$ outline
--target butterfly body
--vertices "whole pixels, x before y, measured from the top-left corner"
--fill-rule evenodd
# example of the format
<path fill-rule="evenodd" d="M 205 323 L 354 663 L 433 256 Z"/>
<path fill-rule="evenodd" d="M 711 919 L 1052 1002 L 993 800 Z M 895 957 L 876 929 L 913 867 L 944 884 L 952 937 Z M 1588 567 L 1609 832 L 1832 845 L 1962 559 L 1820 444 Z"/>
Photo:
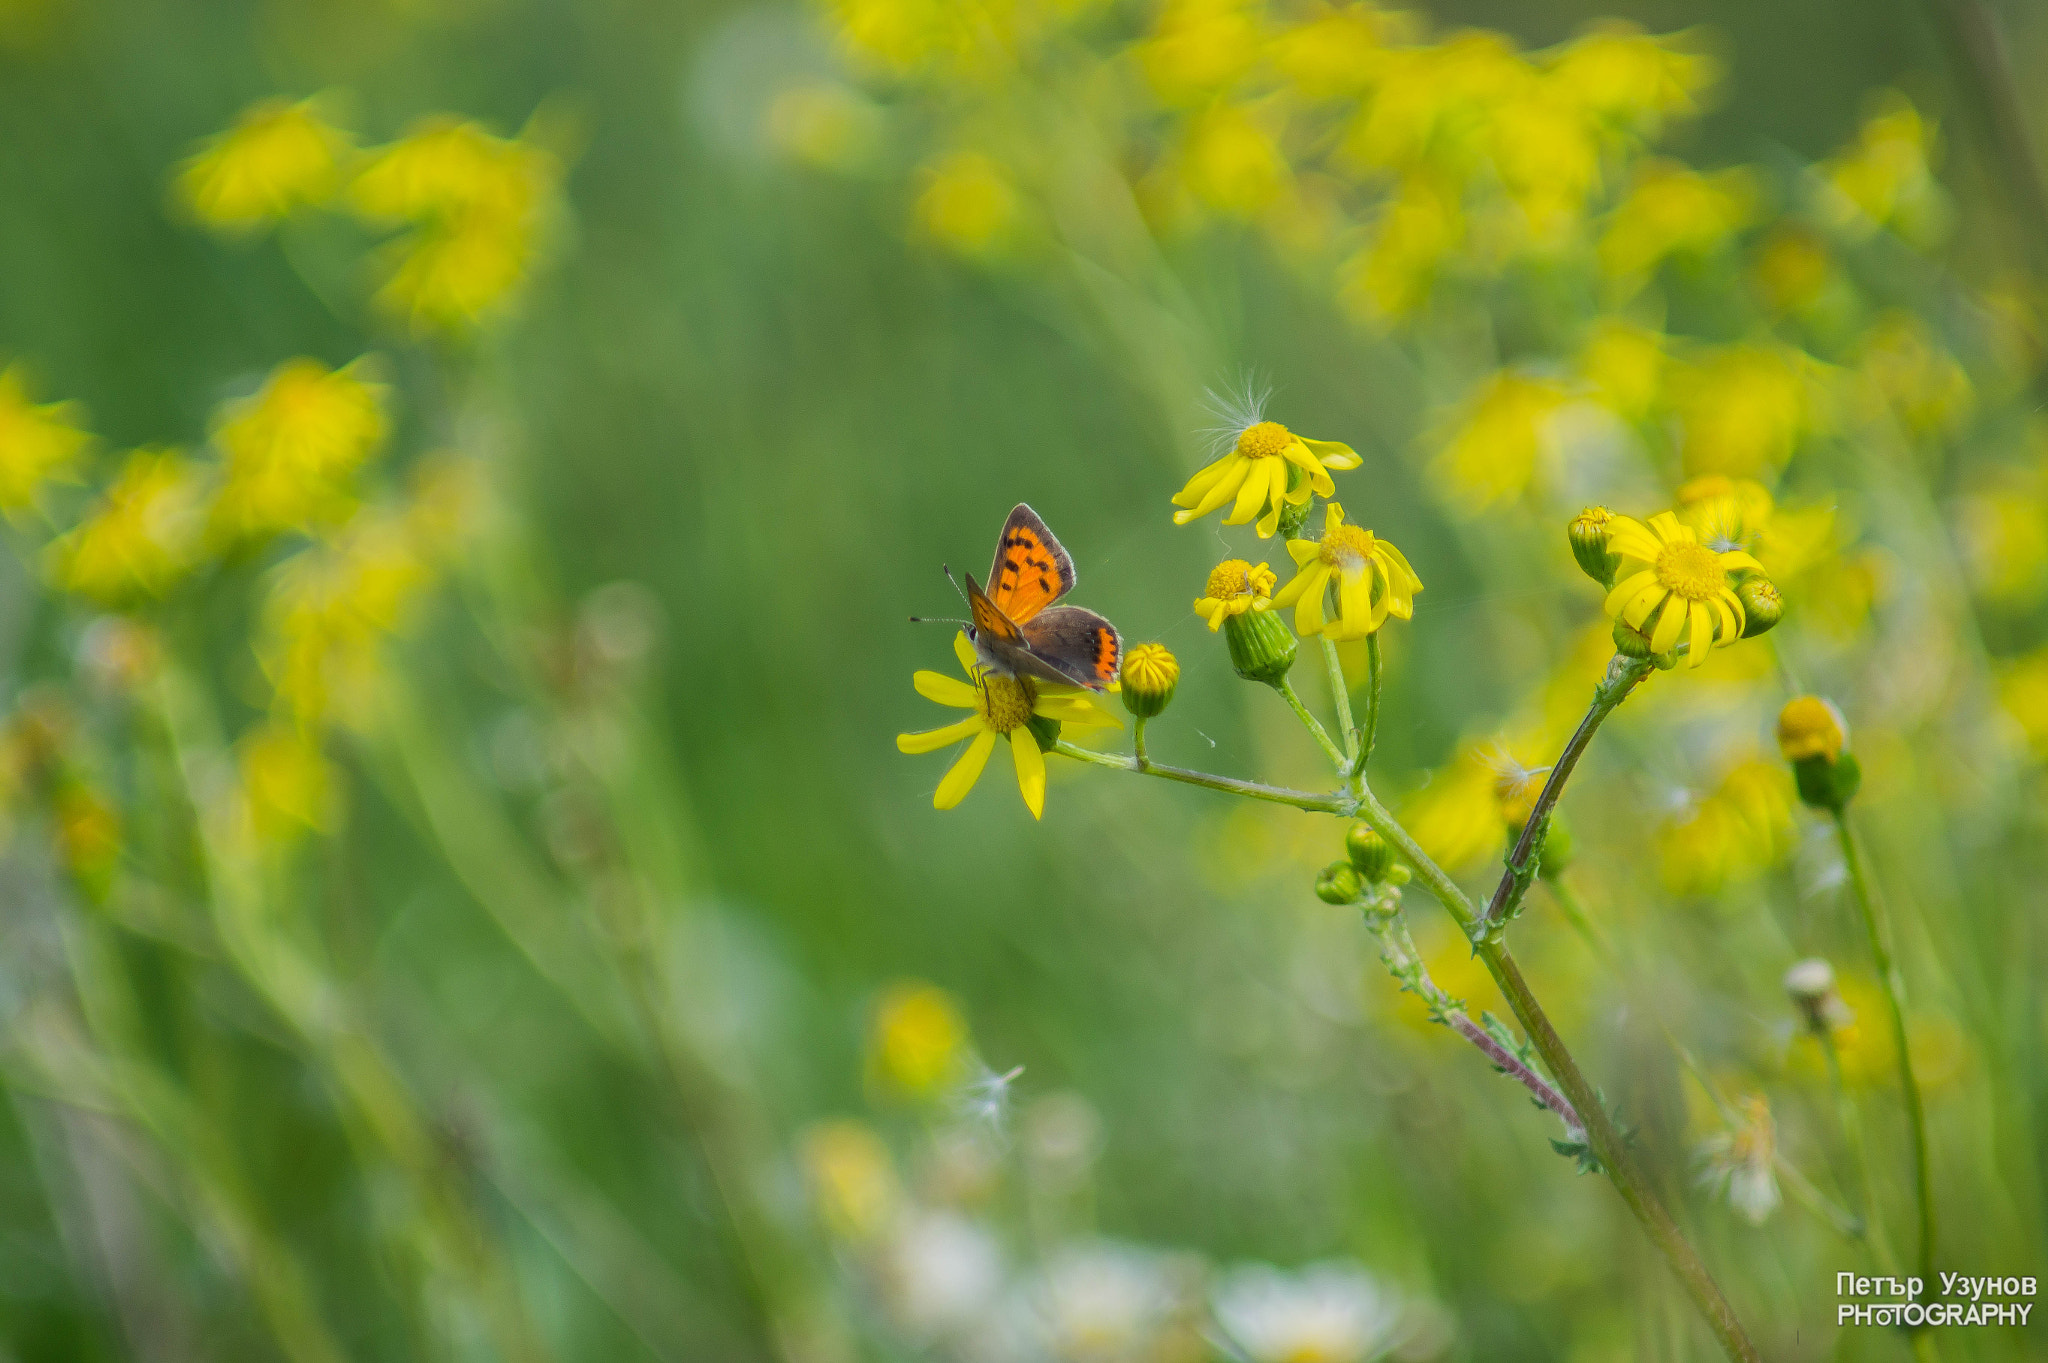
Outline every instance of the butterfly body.
<path fill-rule="evenodd" d="M 1025 676 L 1052 683 L 1102 690 L 1117 678 L 1121 657 L 1121 638 L 1103 616 L 1081 607 L 1055 604 L 1073 587 L 1076 577 L 1072 559 L 1029 505 L 1019 503 L 1008 515 L 984 591 L 970 574 L 965 578 L 972 619 L 967 632 L 983 671 L 996 675 Z"/>

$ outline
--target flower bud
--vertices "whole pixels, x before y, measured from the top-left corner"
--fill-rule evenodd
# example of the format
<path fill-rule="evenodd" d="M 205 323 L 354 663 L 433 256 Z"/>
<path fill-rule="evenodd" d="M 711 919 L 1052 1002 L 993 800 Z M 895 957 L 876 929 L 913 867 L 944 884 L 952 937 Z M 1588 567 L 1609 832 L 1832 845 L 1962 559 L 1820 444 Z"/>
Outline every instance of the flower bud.
<path fill-rule="evenodd" d="M 1283 502 L 1277 519 L 1276 530 L 1283 541 L 1302 537 L 1303 531 L 1315 504 L 1315 497 L 1304 494 L 1298 502 L 1293 499 L 1306 475 L 1301 468 L 1290 463 L 1288 469 L 1287 497 Z"/>
<path fill-rule="evenodd" d="M 1836 992 L 1834 971 L 1826 959 L 1810 958 L 1795 963 L 1784 975 L 1783 984 L 1788 996 L 1810 1030 L 1820 1034 L 1850 1021 L 1849 1011 Z"/>
<path fill-rule="evenodd" d="M 1612 587 L 1619 559 L 1607 549 L 1614 515 L 1604 506 L 1587 507 L 1569 525 L 1568 536 L 1574 557 L 1585 572 L 1604 587 Z"/>
<path fill-rule="evenodd" d="M 1337 861 L 1330 864 L 1318 875 L 1314 888 L 1316 896 L 1327 903 L 1338 905 L 1354 904 L 1364 891 L 1359 874 L 1349 862 Z"/>
<path fill-rule="evenodd" d="M 1276 611 L 1254 610 L 1228 616 L 1224 622 L 1224 632 L 1234 669 L 1243 679 L 1275 684 L 1283 679 L 1295 661 L 1299 646 L 1294 633 Z"/>
<path fill-rule="evenodd" d="M 1751 574 L 1736 587 L 1736 595 L 1744 607 L 1745 619 L 1741 637 L 1755 637 L 1769 631 L 1781 620 L 1784 608 L 1781 593 L 1769 579 L 1758 574 Z"/>
<path fill-rule="evenodd" d="M 1386 881 L 1394 865 L 1394 849 L 1381 835 L 1368 824 L 1361 821 L 1353 825 L 1346 837 L 1346 850 L 1350 863 L 1368 885 Z"/>
<path fill-rule="evenodd" d="M 1840 711 L 1832 702 L 1817 696 L 1808 695 L 1794 698 L 1783 707 L 1779 716 L 1777 730 L 1780 749 L 1786 760 L 1794 763 L 1817 756 L 1833 760 L 1841 756 L 1847 741 L 1846 721 Z"/>
<path fill-rule="evenodd" d="M 1846 807 L 1860 787 L 1860 765 L 1854 755 L 1845 752 L 1832 761 L 1823 756 L 1805 758 L 1794 763 L 1795 781 L 1801 801 L 1814 808 L 1837 812 Z"/>
<path fill-rule="evenodd" d="M 1622 618 L 1616 618 L 1611 632 L 1614 645 L 1618 653 L 1634 659 L 1648 659 L 1660 670 L 1670 670 L 1676 665 L 1677 655 L 1675 650 L 1659 655 L 1651 655 L 1649 637 L 1629 626 Z"/>
<path fill-rule="evenodd" d="M 1161 643 L 1144 643 L 1129 649 L 1122 660 L 1120 697 L 1126 710 L 1137 718 L 1145 719 L 1157 716 L 1165 710 L 1174 696 L 1180 670 L 1174 655 Z"/>

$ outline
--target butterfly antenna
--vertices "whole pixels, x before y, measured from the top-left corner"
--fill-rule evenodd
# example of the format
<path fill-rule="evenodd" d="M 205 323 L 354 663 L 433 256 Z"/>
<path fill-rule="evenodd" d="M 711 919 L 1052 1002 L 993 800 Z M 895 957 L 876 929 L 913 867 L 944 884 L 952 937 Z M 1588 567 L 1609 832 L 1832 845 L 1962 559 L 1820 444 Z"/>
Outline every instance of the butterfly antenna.
<path fill-rule="evenodd" d="M 910 616 L 909 621 L 915 623 L 951 623 L 964 626 L 971 626 L 973 622 L 971 620 L 947 617 L 922 617 Z"/>
<path fill-rule="evenodd" d="M 971 605 L 971 601 L 952 574 L 948 565 L 942 563 L 942 571 L 960 596 L 963 601 Z"/>

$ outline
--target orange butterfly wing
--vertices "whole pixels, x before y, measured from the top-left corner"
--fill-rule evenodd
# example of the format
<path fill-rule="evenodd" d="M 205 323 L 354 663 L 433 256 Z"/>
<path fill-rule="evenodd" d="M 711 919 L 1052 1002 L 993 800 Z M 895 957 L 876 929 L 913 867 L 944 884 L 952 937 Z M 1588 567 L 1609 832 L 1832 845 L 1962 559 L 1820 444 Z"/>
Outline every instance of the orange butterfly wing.
<path fill-rule="evenodd" d="M 1016 623 L 984 593 L 969 572 L 966 576 L 971 619 L 978 638 L 1008 643 L 1021 643 L 1022 636 Z"/>
<path fill-rule="evenodd" d="M 1015 506 L 1004 526 L 990 572 L 987 596 L 1010 622 L 1023 623 L 1073 589 L 1076 579 L 1073 561 L 1040 517 L 1025 503 Z"/>

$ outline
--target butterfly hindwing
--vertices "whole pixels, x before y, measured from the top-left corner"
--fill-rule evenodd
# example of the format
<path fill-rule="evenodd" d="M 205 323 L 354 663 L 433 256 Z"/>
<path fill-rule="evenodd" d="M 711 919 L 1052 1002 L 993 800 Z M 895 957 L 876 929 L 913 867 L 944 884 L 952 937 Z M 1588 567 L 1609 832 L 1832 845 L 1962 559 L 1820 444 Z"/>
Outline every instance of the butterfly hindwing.
<path fill-rule="evenodd" d="M 1117 679 L 1121 657 L 1121 638 L 1112 624 L 1099 614 L 1079 606 L 1056 606 L 1044 609 L 1018 627 L 1032 659 L 1044 663 L 1070 683 L 1099 691 Z"/>
<path fill-rule="evenodd" d="M 1021 623 L 1033 617 L 1071 590 L 1077 580 L 1072 560 L 1042 519 L 1026 504 L 1020 503 L 1012 510 L 1004 526 L 990 571 L 987 597 L 1012 621 Z"/>

